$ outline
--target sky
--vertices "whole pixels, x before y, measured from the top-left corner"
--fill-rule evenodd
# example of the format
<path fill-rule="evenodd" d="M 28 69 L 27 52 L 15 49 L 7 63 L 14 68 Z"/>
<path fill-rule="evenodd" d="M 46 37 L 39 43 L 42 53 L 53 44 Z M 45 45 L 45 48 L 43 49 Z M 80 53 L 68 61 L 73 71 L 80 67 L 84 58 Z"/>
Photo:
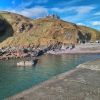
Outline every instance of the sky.
<path fill-rule="evenodd" d="M 77 24 L 79 25 L 83 25 L 87 26 L 100 30 L 100 0 L 0 0 L 0 11 L 7 11 L 16 13 L 32 18 L 38 18 L 43 17 L 47 15 L 53 14 L 57 14 L 62 19 L 66 21 L 72 22 Z"/>

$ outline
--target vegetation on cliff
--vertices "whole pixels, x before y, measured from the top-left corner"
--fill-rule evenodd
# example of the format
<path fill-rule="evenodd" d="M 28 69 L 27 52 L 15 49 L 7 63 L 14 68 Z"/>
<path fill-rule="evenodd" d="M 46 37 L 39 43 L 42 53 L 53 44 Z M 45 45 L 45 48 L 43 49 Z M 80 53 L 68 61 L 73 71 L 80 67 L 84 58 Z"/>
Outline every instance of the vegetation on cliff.
<path fill-rule="evenodd" d="M 66 43 L 74 43 L 83 42 L 94 41 L 100 39 L 100 31 L 98 31 L 94 29 L 84 26 L 79 26 L 73 23 L 67 22 L 66 22 L 62 20 L 58 17 L 52 16 L 48 16 L 44 18 L 36 19 L 30 19 L 20 15 L 8 12 L 1 12 L 0 15 L 0 47 L 15 46 L 22 46 L 35 45 L 40 46 L 49 45 L 57 42 Z"/>

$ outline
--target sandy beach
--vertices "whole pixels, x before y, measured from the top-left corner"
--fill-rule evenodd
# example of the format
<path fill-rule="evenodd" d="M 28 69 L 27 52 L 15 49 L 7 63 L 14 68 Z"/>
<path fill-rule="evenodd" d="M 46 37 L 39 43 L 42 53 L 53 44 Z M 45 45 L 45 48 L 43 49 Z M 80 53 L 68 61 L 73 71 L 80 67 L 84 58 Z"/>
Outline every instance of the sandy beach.
<path fill-rule="evenodd" d="M 11 97 L 10 97 L 5 100 L 100 100 L 100 59 L 97 59 L 97 60 L 90 62 L 85 63 L 78 66 L 74 69 L 68 72 L 66 72 L 51 79 L 37 86 L 36 86 L 24 91 L 23 92 Z"/>

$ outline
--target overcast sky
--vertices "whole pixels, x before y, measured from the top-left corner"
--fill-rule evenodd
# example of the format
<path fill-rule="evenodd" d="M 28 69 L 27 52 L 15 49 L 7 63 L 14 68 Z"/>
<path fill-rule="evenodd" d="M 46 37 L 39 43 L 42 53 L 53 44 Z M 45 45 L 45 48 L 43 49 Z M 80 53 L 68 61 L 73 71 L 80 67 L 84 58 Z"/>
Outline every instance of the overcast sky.
<path fill-rule="evenodd" d="M 37 18 L 45 16 L 49 14 L 56 14 L 60 16 L 61 18 L 62 19 L 66 21 L 73 22 L 80 25 L 84 25 L 95 28 L 96 29 L 100 30 L 100 0 L 0 0 L 0 11 L 7 11 L 16 13 L 21 14 L 28 17 L 33 18 Z"/>

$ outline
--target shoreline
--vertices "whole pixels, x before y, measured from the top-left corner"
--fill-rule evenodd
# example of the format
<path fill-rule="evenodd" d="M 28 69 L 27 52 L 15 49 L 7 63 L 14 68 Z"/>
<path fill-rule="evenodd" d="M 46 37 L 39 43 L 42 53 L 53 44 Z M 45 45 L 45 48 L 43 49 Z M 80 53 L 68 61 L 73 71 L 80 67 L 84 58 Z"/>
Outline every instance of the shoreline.
<path fill-rule="evenodd" d="M 51 54 L 56 54 L 54 55 L 63 54 L 87 54 L 87 53 L 91 54 L 95 53 L 93 54 L 100 53 L 100 44 L 93 43 L 95 44 L 91 43 L 93 44 L 89 43 L 85 43 L 87 44 L 79 44 L 74 47 L 76 48 L 67 48 L 66 50 L 66 46 L 62 46 L 64 47 L 60 50 L 59 49 L 57 50 L 51 50 L 46 53 Z"/>
<path fill-rule="evenodd" d="M 57 79 L 62 79 L 62 78 L 66 76 L 64 75 L 69 75 L 73 73 L 78 70 L 78 68 L 74 68 L 76 69 L 73 69 L 69 71 L 58 75 L 51 78 L 50 79 L 43 82 L 35 86 L 32 86 L 32 87 L 21 92 L 17 94 L 16 94 L 13 96 L 7 98 L 4 100 L 14 100 L 12 99 L 16 100 L 18 97 L 20 99 L 21 98 L 25 95 L 26 95 L 34 91 L 42 86 L 46 86 L 44 85 L 55 82 Z M 77 66 L 76 65 L 76 67 L 77 67 Z"/>
<path fill-rule="evenodd" d="M 29 47 L 24 48 L 22 47 L 20 48 L 16 47 L 18 48 L 14 47 L 9 47 L 0 49 L 0 60 L 7 60 L 15 58 L 15 59 L 18 58 L 27 58 L 25 57 L 35 58 L 42 55 L 47 54 L 52 54 L 56 55 L 65 54 L 100 54 L 100 43 L 92 43 L 78 44 L 74 46 L 76 47 L 72 47 L 70 44 L 70 46 L 66 45 L 63 45 L 63 44 L 59 46 L 59 42 L 58 44 L 52 44 L 52 45 L 40 48 L 39 46 L 39 48 Z"/>
<path fill-rule="evenodd" d="M 100 51 L 92 51 L 94 52 L 88 51 L 89 52 L 85 51 L 86 52 L 82 51 L 84 52 L 80 51 L 82 52 L 50 52 L 46 54 L 50 54 L 56 55 L 67 54 L 100 54 Z"/>
<path fill-rule="evenodd" d="M 77 66 L 76 67 L 76 68 L 69 71 L 53 77 L 48 80 L 43 82 L 44 83 L 40 83 L 39 85 L 34 86 L 29 89 L 25 90 L 22 92 L 10 97 L 9 97 L 4 100 L 22 100 L 20 99 L 24 100 L 28 100 L 30 97 L 30 100 L 33 100 L 35 96 L 34 97 L 34 92 L 37 96 L 38 94 L 39 93 L 35 91 L 40 91 L 38 92 L 42 93 L 42 88 L 46 89 L 49 85 L 51 86 L 53 84 L 55 86 L 54 84 L 58 84 L 58 81 L 63 82 L 63 80 L 67 80 L 65 81 L 69 80 L 69 78 L 73 76 L 74 77 L 78 76 L 77 75 L 77 73 L 81 72 L 80 76 L 83 72 L 85 73 L 89 71 L 90 75 L 91 74 L 94 72 L 96 75 L 96 70 L 98 74 L 98 71 L 100 71 L 100 59 L 96 59 L 95 61 L 89 61 L 85 63 L 81 64 Z M 97 70 L 93 69 L 89 67 L 92 63 L 93 64 L 94 62 L 94 66 L 96 64 L 98 66 L 99 70 Z M 78 79 L 83 82 L 82 83 L 82 85 L 86 81 L 82 81 L 84 79 L 80 79 L 80 78 Z M 46 90 L 45 93 L 47 91 L 47 93 L 49 93 L 49 91 Z M 80 66 L 83 66 L 86 65 L 84 68 Z M 42 96 L 41 94 L 41 97 L 37 97 L 37 98 L 41 98 Z M 33 97 L 29 96 L 32 95 L 33 95 Z M 41 100 L 39 99 L 34 99 L 37 100 Z M 48 98 L 44 99 L 44 100 L 48 100 L 46 99 Z M 97 68 L 96 65 L 95 68 Z M 72 75 L 75 74 L 74 76 Z M 91 76 L 86 76 L 89 77 Z M 52 99 L 55 100 L 57 99 Z M 67 99 L 62 99 L 65 100 Z M 78 99 L 73 99 L 76 100 Z M 93 65 L 92 67 L 94 67 Z M 93 79 L 95 79 L 94 77 Z M 49 94 L 47 95 L 51 95 Z M 52 100 L 51 98 L 50 100 Z M 97 100 L 99 100 L 98 98 Z M 88 68 L 85 68 L 86 67 Z M 74 81 L 73 82 L 74 84 Z M 46 98 L 46 95 L 45 96 Z"/>

